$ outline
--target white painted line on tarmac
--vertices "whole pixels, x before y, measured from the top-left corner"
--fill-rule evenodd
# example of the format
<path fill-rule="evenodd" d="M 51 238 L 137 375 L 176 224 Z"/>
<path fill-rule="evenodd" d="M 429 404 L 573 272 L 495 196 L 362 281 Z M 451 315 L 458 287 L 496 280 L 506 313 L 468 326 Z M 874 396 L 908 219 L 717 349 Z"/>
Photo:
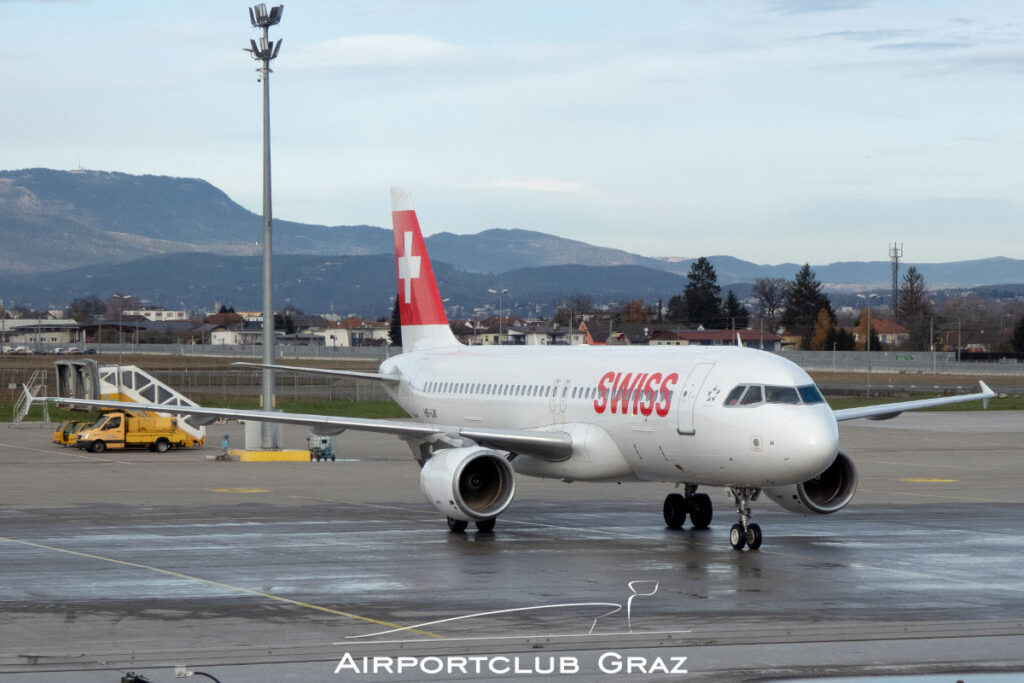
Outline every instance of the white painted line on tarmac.
<path fill-rule="evenodd" d="M 135 463 L 132 462 L 77 453 L 71 452 L 55 452 L 55 451 L 10 444 L 0 443 L 0 447 L 23 450 L 47 454 L 57 456 L 63 455 L 67 456 L 99 461 L 130 465 Z"/>

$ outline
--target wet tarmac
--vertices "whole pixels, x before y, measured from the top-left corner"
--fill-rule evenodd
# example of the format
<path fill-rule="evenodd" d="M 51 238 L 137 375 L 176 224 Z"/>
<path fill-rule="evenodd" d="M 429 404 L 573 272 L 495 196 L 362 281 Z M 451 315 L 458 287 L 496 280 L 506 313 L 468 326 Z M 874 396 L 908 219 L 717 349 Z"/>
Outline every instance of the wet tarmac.
<path fill-rule="evenodd" d="M 0 428 L 0 681 L 117 681 L 129 669 L 156 681 L 171 681 L 177 664 L 229 681 L 446 680 L 753 680 L 926 675 L 952 681 L 1024 671 L 1024 549 L 1024 415 L 994 412 L 907 415 L 893 421 L 844 423 L 841 444 L 860 470 L 860 491 L 851 506 L 832 516 L 801 517 L 760 500 L 753 509 L 766 538 L 760 551 L 734 552 L 726 539 L 735 514 L 721 490 L 708 490 L 717 506 L 710 530 L 666 530 L 660 504 L 672 487 L 652 484 L 571 484 L 521 479 L 516 500 L 491 534 L 452 535 L 418 493 L 418 470 L 401 440 L 353 433 L 336 438 L 339 461 L 331 463 L 243 464 L 207 460 L 221 449 L 90 454 L 50 445 L 48 432 L 34 427 Z M 212 428 L 217 445 L 223 430 L 241 439 L 241 428 L 231 425 Z M 304 433 L 288 430 L 289 447 L 303 445 Z"/>

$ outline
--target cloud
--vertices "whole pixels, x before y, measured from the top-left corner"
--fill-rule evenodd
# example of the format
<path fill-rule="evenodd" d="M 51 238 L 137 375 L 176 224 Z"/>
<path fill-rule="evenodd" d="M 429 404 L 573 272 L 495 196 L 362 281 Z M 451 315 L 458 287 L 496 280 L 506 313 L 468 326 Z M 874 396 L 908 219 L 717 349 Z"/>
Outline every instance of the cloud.
<path fill-rule="evenodd" d="M 842 39 L 860 42 L 876 42 L 886 40 L 891 40 L 911 35 L 913 31 L 892 29 L 881 29 L 877 30 L 849 30 L 828 32 L 799 38 L 795 40 L 819 40 Z"/>
<path fill-rule="evenodd" d="M 596 190 L 586 184 L 575 181 L 550 179 L 496 179 L 469 184 L 467 187 L 504 189 L 508 190 L 565 194 L 588 195 L 596 194 Z"/>
<path fill-rule="evenodd" d="M 910 41 L 912 42 L 892 43 L 884 44 L 873 46 L 873 49 L 886 50 L 930 51 L 941 50 L 960 49 L 974 47 L 974 43 L 964 42 L 936 41 Z"/>
<path fill-rule="evenodd" d="M 772 4 L 773 9 L 783 14 L 801 14 L 850 10 L 863 8 L 872 4 L 870 0 L 780 0 Z"/>
<path fill-rule="evenodd" d="M 420 35 L 369 34 L 365 35 L 343 37 L 299 47 L 289 60 L 291 64 L 301 68 L 394 66 L 403 65 L 420 65 L 448 61 L 458 58 L 465 50 L 459 46 Z"/>

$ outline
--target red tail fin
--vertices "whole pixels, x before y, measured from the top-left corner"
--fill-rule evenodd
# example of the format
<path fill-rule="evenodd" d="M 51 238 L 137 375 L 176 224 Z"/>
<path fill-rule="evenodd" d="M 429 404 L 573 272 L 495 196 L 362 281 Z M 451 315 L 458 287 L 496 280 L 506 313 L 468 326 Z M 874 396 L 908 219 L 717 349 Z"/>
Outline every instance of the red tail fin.
<path fill-rule="evenodd" d="M 399 311 L 402 329 L 403 351 L 410 351 L 416 348 L 455 345 L 459 343 L 450 330 L 415 211 L 408 191 L 401 188 L 391 188 L 394 244 L 398 282 Z"/>

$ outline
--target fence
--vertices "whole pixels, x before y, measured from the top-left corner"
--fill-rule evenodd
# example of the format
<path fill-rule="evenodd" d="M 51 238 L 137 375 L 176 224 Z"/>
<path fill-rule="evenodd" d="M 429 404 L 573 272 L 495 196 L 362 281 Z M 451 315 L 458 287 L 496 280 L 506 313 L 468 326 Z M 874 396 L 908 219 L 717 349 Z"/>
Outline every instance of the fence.
<path fill-rule="evenodd" d="M 845 393 L 867 384 L 875 385 L 873 391 L 881 391 L 883 384 L 892 383 L 906 387 L 916 384 L 913 375 L 930 373 L 979 377 L 998 377 L 998 382 L 992 382 L 994 388 L 1015 391 L 1024 386 L 1024 362 L 976 362 L 965 359 L 957 360 L 955 353 L 903 352 L 821 352 L 797 351 L 780 354 L 809 371 L 864 373 L 865 380 L 844 385 L 828 383 L 825 388 L 837 393 Z M 209 397 L 255 397 L 260 395 L 262 378 L 261 370 L 227 369 L 210 370 L 150 370 L 151 374 L 196 401 Z M 279 372 L 275 376 L 276 395 L 281 398 L 316 400 L 387 400 L 387 396 L 378 382 L 361 379 Z M 391 350 L 377 347 L 327 349 L 314 347 L 282 347 L 277 361 L 282 363 L 294 358 L 356 358 L 382 361 Z M 145 345 L 135 347 L 134 352 L 186 356 L 247 357 L 246 348 L 228 346 Z M 12 384 L 17 388 L 8 394 L 12 403 L 32 374 L 33 368 L 7 367 L 0 361 L 0 391 Z M 104 344 L 103 353 L 132 352 L 131 345 Z M 882 374 L 905 375 L 896 383 L 883 379 Z M 261 348 L 256 346 L 257 359 Z"/>
<path fill-rule="evenodd" d="M 154 370 L 149 373 L 193 400 L 211 397 L 253 397 L 261 395 L 262 370 Z M 383 390 L 380 382 L 364 379 L 282 372 L 275 372 L 275 395 L 279 398 L 328 401 L 335 400 L 389 400 L 388 395 Z"/>
<path fill-rule="evenodd" d="M 922 374 L 926 373 L 972 375 L 993 375 L 1024 376 L 1024 364 L 1013 359 L 977 361 L 971 360 L 969 353 L 963 353 L 958 361 L 956 352 L 896 351 L 873 351 L 869 353 L 862 351 L 787 351 L 780 354 L 808 371 L 864 372 L 868 370 L 901 374 L 908 373 Z"/>
<path fill-rule="evenodd" d="M 262 345 L 163 344 L 104 343 L 91 345 L 98 353 L 111 354 L 144 354 L 182 356 L 228 357 L 262 359 Z M 354 359 L 382 361 L 400 352 L 399 347 L 375 346 L 333 347 L 276 344 L 275 349 L 275 357 L 278 362 L 291 359 Z"/>

